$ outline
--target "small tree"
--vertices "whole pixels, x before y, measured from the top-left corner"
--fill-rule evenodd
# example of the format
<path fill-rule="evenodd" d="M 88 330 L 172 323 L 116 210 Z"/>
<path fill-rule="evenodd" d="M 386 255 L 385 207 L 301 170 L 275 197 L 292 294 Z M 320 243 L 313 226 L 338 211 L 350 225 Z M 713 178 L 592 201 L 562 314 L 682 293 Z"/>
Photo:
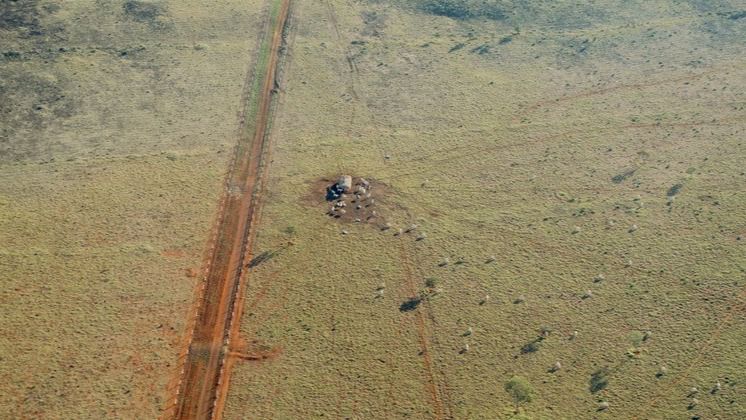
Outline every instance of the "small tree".
<path fill-rule="evenodd" d="M 514 402 L 516 412 L 517 412 L 521 404 L 527 403 L 533 401 L 534 392 L 533 388 L 525 378 L 518 376 L 513 376 L 505 385 L 505 389 L 511 396 Z"/>

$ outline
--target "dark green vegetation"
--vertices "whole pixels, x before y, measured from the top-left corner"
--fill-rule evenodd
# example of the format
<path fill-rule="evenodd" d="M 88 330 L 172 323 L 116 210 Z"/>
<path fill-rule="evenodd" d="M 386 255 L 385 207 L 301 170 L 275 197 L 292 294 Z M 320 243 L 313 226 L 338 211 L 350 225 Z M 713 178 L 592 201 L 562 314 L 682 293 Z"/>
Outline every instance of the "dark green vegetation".
<path fill-rule="evenodd" d="M 517 407 L 523 404 L 531 402 L 533 400 L 535 392 L 533 388 L 525 378 L 519 376 L 515 376 L 505 383 L 504 388 L 510 395 Z"/>
<path fill-rule="evenodd" d="M 609 376 L 610 372 L 608 367 L 604 367 L 593 372 L 591 375 L 589 383 L 589 389 L 591 393 L 596 393 L 604 389 L 608 386 L 609 380 Z"/>

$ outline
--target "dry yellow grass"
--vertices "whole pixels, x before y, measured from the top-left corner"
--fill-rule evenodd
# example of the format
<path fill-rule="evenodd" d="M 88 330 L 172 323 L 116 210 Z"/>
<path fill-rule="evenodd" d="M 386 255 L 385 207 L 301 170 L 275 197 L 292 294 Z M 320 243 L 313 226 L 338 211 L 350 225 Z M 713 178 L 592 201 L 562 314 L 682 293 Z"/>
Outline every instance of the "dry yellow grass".
<path fill-rule="evenodd" d="M 517 415 L 503 384 L 516 374 L 528 379 L 537 395 L 519 413 L 532 418 L 681 418 L 687 416 L 741 418 L 746 412 L 742 383 L 746 360 L 739 348 L 744 336 L 744 173 L 742 169 L 746 67 L 742 54 L 744 31 L 736 4 L 653 2 L 575 8 L 564 2 L 507 8 L 508 19 L 456 19 L 424 13 L 417 7 L 437 2 L 296 2 L 283 83 L 275 119 L 272 172 L 256 252 L 280 249 L 289 239 L 295 244 L 251 272 L 242 330 L 250 349 L 283 349 L 279 357 L 240 364 L 233 375 L 225 418 L 402 418 L 505 418 Z M 342 172 L 379 179 L 392 189 L 380 211 L 398 228 L 416 222 L 428 238 L 417 242 L 414 234 L 397 237 L 367 225 L 339 225 L 306 199 L 313 180 Z M 436 277 L 443 292 L 414 311 L 400 312 L 400 305 L 423 289 L 426 277 Z M 590 389 L 591 374 L 606 367 L 610 370 L 607 387 L 594 393 Z M 546 327 L 551 330 L 533 353 L 520 351 Z M 689 410 L 691 386 L 700 388 L 699 404 Z M 375 297 L 380 283 L 387 285 L 383 297 Z M 609 410 L 596 411 L 601 401 L 609 401 Z M 563 368 L 551 374 L 549 370 L 559 360 Z M 720 380 L 721 392 L 707 392 Z"/>
<path fill-rule="evenodd" d="M 242 324 L 243 351 L 272 357 L 238 364 L 232 378 L 225 418 L 508 418 L 516 416 L 535 418 L 742 418 L 746 416 L 744 339 L 746 240 L 746 181 L 743 144 L 746 74 L 743 7 L 737 1 L 671 1 L 586 3 L 458 0 L 327 1 L 295 1 L 281 86 L 273 124 L 270 176 L 255 253 L 279 251 L 250 273 Z M 0 418 L 153 418 L 161 412 L 196 282 L 188 270 L 198 269 L 233 145 L 242 86 L 266 13 L 266 2 L 78 1 L 58 5 L 48 0 L 0 4 L 0 271 L 0 375 Z M 308 195 L 317 179 L 341 173 L 370 177 L 388 186 L 379 211 L 396 229 L 334 222 Z M 517 411 L 503 385 L 517 374 L 534 387 L 535 398 Z M 428 277 L 441 289 L 410 310 L 401 304 L 427 291 Z M 607 368 L 609 383 L 592 393 L 591 375 Z M 392 234 L 414 222 L 428 238 Z M 695 407 L 687 394 L 693 385 L 701 389 Z"/>
<path fill-rule="evenodd" d="M 2 313 L 0 343 L 0 418 L 155 418 L 164 407 L 168 381 L 176 376 L 178 346 L 188 319 L 203 254 L 220 197 L 223 179 L 235 142 L 242 87 L 253 58 L 265 12 L 262 1 L 224 1 L 216 4 L 187 1 L 46 2 L 32 1 L 0 4 L 0 137 L 0 304 Z"/>

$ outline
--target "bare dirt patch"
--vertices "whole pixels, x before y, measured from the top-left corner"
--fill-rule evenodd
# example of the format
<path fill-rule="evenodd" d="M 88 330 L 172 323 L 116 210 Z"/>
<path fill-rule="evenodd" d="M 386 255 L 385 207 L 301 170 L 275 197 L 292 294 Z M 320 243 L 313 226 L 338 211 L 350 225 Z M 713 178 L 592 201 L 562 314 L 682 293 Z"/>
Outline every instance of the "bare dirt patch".
<path fill-rule="evenodd" d="M 372 178 L 352 176 L 352 186 L 350 190 L 344 193 L 338 186 L 338 176 L 322 177 L 311 183 L 311 191 L 305 200 L 310 204 L 317 207 L 332 219 L 342 223 L 364 223 L 373 225 L 385 230 L 389 228 L 385 217 L 382 213 L 385 209 L 386 198 L 390 195 L 390 190 L 386 184 Z"/>

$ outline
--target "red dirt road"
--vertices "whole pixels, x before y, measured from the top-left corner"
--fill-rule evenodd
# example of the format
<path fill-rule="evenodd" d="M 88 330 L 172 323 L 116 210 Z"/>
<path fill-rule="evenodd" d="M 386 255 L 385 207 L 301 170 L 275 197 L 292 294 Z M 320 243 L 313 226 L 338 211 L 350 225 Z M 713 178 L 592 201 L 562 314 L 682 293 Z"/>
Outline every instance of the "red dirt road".
<path fill-rule="evenodd" d="M 234 163 L 227 180 L 227 186 L 215 238 L 207 264 L 203 291 L 180 378 L 177 386 L 175 404 L 167 413 L 177 419 L 207 419 L 220 418 L 228 383 L 223 374 L 226 358 L 231 354 L 228 343 L 232 323 L 237 323 L 234 317 L 247 257 L 251 252 L 256 214 L 260 204 L 262 168 L 268 141 L 267 130 L 278 59 L 288 12 L 290 0 L 282 0 L 274 27 L 270 28 L 271 34 L 269 57 L 258 100 L 253 132 L 241 120 L 241 133 Z"/>

